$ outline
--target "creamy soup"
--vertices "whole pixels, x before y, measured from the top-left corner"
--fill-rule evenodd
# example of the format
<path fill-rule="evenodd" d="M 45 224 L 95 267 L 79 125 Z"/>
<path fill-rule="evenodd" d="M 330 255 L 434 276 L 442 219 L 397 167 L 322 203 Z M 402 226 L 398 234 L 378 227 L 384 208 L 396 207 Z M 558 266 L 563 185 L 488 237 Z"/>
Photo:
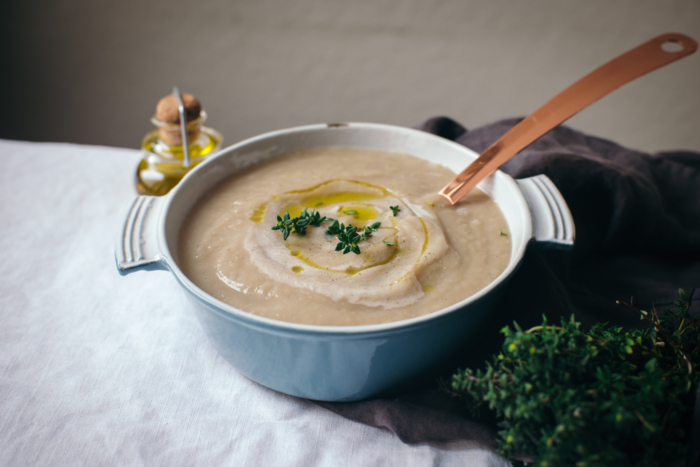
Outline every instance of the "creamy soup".
<path fill-rule="evenodd" d="M 184 273 L 205 292 L 230 305 L 253 314 L 287 322 L 332 326 L 376 324 L 407 319 L 437 311 L 471 296 L 496 279 L 509 263 L 511 248 L 508 225 L 496 203 L 477 188 L 453 207 L 437 193 L 455 174 L 447 168 L 409 155 L 361 149 L 332 147 L 307 150 L 279 157 L 248 169 L 221 183 L 196 203 L 183 224 L 179 242 L 179 264 Z M 300 225 L 297 232 L 285 222 L 286 216 Z"/>

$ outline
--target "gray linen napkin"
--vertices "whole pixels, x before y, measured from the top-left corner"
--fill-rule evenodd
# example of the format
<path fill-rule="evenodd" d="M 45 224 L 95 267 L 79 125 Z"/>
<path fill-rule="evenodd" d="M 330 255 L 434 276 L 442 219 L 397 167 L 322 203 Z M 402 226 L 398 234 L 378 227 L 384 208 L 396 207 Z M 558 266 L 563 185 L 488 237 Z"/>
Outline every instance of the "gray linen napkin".
<path fill-rule="evenodd" d="M 676 300 L 678 288 L 700 287 L 700 154 L 687 151 L 672 151 L 649 155 L 561 126 L 549 132 L 500 168 L 517 179 L 545 173 L 559 189 L 570 207 L 577 229 L 576 245 L 572 251 L 530 251 L 506 291 L 506 295 L 483 332 L 484 340 L 463 355 L 456 355 L 450 371 L 441 374 L 446 377 L 458 366 L 477 367 L 500 348 L 503 339 L 497 331 L 515 320 L 525 328 L 539 324 L 543 313 L 552 321 L 575 314 L 577 320 L 589 325 L 602 321 L 627 326 L 639 326 L 639 316 L 614 302 L 633 298 L 639 306 L 665 306 Z M 494 421 L 481 419 L 479 424 L 470 419 L 462 401 L 455 400 L 435 384 L 422 390 L 408 392 L 395 397 L 355 403 L 316 403 L 346 418 L 392 431 L 404 442 L 445 447 L 470 445 L 491 448 L 495 445 Z M 455 141 L 480 153 L 521 120 L 515 119 L 504 120 L 469 131 L 449 118 L 437 117 L 420 124 L 416 128 Z M 696 405 L 691 444 L 696 450 L 700 445 L 700 405 Z"/>

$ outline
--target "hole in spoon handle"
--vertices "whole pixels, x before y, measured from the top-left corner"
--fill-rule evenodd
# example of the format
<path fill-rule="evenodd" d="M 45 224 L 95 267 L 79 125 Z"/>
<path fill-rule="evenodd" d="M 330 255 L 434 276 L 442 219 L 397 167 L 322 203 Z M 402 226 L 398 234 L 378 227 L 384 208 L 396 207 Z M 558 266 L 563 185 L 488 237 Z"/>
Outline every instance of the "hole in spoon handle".
<path fill-rule="evenodd" d="M 665 51 L 669 53 L 674 53 L 682 51 L 684 48 L 684 44 L 683 44 L 679 42 L 674 39 L 669 39 L 661 45 L 661 48 Z"/>
<path fill-rule="evenodd" d="M 611 60 L 582 78 L 557 95 L 523 120 L 488 148 L 468 167 L 439 192 L 452 204 L 455 204 L 482 180 L 491 174 L 512 157 L 550 130 L 614 90 L 648 73 L 691 54 L 697 50 L 698 46 L 697 42 L 688 36 L 677 33 L 666 33 L 652 39 Z"/>

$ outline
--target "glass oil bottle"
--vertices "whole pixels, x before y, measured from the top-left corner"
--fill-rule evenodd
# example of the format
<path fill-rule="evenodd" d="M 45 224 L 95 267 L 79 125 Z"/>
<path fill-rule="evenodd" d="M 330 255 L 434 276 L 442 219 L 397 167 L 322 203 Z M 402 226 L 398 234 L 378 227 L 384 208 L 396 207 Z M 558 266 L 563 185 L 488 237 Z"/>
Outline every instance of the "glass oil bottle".
<path fill-rule="evenodd" d="M 150 121 L 157 127 L 146 134 L 142 141 L 145 156 L 138 165 L 136 176 L 136 189 L 140 195 L 161 196 L 165 195 L 192 169 L 218 150 L 222 142 L 222 136 L 218 131 L 202 125 L 207 117 L 198 100 L 189 94 L 183 93 L 179 102 L 176 94 L 170 94 L 159 101 L 155 115 Z M 185 117 L 190 162 L 188 167 L 183 149 L 182 129 L 180 115 L 184 113 Z M 184 105 L 184 112 L 180 112 L 179 106 L 180 102 Z"/>

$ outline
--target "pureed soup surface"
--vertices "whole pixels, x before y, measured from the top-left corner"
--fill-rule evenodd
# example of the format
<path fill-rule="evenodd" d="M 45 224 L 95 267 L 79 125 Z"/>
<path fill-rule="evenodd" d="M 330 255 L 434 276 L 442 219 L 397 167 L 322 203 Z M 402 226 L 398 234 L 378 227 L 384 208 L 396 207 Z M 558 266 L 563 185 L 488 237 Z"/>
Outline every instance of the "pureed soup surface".
<path fill-rule="evenodd" d="M 184 273 L 205 292 L 239 309 L 268 318 L 297 323 L 332 326 L 366 325 L 409 319 L 439 310 L 465 299 L 491 283 L 508 266 L 511 249 L 508 225 L 496 202 L 479 190 L 474 190 L 453 207 L 437 193 L 455 175 L 450 169 L 409 155 L 362 149 L 331 147 L 296 152 L 259 164 L 233 176 L 216 187 L 196 203 L 183 224 L 179 244 L 179 264 Z M 360 234 L 365 226 L 376 228 L 367 239 L 357 243 L 361 253 L 335 251 L 339 238 L 326 232 L 333 222 L 326 220 L 319 226 L 309 225 L 304 236 L 292 232 L 285 241 L 280 230 L 272 230 L 279 215 L 299 216 L 304 209 L 357 227 Z"/>

